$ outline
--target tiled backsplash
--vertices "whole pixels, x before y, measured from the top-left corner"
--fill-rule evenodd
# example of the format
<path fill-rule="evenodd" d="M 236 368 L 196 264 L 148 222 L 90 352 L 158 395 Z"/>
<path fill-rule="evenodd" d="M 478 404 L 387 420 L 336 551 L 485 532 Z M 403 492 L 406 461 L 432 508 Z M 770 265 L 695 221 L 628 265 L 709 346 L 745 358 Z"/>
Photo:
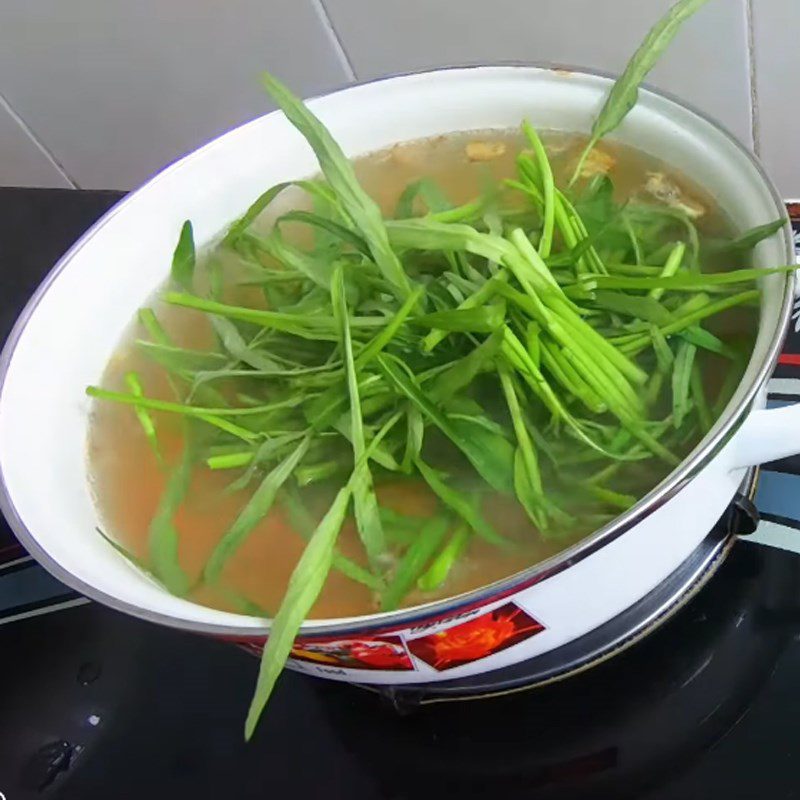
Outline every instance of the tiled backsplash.
<path fill-rule="evenodd" d="M 759 152 L 769 172 L 785 197 L 800 198 L 800 74 L 800 48 L 797 43 L 800 32 L 800 0 L 752 0 L 752 22 L 756 107 L 755 127 L 758 133 Z"/>
<path fill-rule="evenodd" d="M 131 189 L 167 163 L 223 131 L 271 109 L 258 86 L 257 75 L 264 67 L 276 73 L 301 95 L 316 94 L 350 82 L 423 67 L 506 60 L 558 62 L 618 72 L 649 26 L 673 0 L 404 0 L 398 3 L 385 0 L 176 0 L 127 3 L 98 0 L 2 0 L 0 16 L 0 185 L 74 186 Z M 760 153 L 785 196 L 800 196 L 800 162 L 792 164 L 799 131 L 800 51 L 793 41 L 800 29 L 799 0 L 711 0 L 685 28 L 651 76 L 652 82 L 710 113 Z"/>

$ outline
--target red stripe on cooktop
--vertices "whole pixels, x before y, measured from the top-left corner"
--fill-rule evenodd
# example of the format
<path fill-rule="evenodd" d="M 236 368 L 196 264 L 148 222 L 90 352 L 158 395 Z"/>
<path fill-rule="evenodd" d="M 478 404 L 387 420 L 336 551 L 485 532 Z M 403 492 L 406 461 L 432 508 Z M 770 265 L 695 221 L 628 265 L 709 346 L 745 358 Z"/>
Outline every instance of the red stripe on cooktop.
<path fill-rule="evenodd" d="M 782 353 L 779 358 L 779 364 L 788 365 L 800 366 L 800 354 L 790 353 Z"/>

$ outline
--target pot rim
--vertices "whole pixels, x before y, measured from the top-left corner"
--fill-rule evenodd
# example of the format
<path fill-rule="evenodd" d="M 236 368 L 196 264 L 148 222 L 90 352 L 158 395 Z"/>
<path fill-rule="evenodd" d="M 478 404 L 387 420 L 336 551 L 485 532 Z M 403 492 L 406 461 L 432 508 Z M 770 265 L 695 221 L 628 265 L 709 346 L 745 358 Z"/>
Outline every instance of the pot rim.
<path fill-rule="evenodd" d="M 416 621 L 443 617 L 501 599 L 563 571 L 620 537 L 673 497 L 706 466 L 733 434 L 771 374 L 780 352 L 792 309 L 796 276 L 791 271 L 786 276 L 776 331 L 758 371 L 735 408 L 728 408 L 715 427 L 673 471 L 626 512 L 561 552 L 515 574 L 461 594 L 403 609 L 349 618 L 313 619 L 303 623 L 298 635 L 314 637 L 379 627 L 383 632 L 412 626 Z M 98 589 L 61 567 L 41 546 L 23 522 L 10 496 L 0 462 L 0 509 L 20 543 L 50 572 L 69 587 L 112 608 L 149 621 L 186 630 L 235 637 L 256 638 L 269 633 L 271 622 L 245 615 L 237 615 L 251 624 L 239 626 L 187 620 L 136 606 Z M 121 199 L 87 230 L 59 259 L 39 285 L 18 316 L 0 353 L 0 399 L 16 346 L 43 296 L 89 240 L 124 209 L 139 191 L 156 183 L 198 153 L 214 145 L 225 136 L 266 116 L 262 115 L 227 132 L 171 163 Z M 406 77 L 458 71 L 508 68 L 569 73 L 612 81 L 618 77 L 616 73 L 551 62 L 530 62 L 513 60 L 448 66 L 399 72 L 373 79 L 353 82 L 306 100 L 314 100 L 358 87 Z M 723 135 L 750 163 L 769 192 L 778 210 L 785 215 L 785 202 L 755 155 L 720 122 L 675 96 L 645 83 L 641 88 L 643 92 L 662 98 L 690 112 Z M 788 263 L 796 261 L 793 238 L 788 220 L 782 231 Z M 263 624 L 253 628 L 254 620 Z"/>

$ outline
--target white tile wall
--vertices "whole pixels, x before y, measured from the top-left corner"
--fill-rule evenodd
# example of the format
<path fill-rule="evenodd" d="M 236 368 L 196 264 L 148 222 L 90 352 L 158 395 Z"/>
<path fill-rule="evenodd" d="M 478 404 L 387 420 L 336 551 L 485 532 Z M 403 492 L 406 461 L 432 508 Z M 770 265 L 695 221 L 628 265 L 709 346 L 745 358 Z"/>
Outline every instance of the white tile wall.
<path fill-rule="evenodd" d="M 800 0 L 752 0 L 756 88 L 758 100 L 758 120 L 760 155 L 784 196 L 800 199 Z"/>
<path fill-rule="evenodd" d="M 228 128 L 270 109 L 257 84 L 257 73 L 265 67 L 279 74 L 301 95 L 320 93 L 354 78 L 368 79 L 395 72 L 456 63 L 507 60 L 533 60 L 578 64 L 618 72 L 651 23 L 668 8 L 672 0 L 280 0 L 137 0 L 3 0 L 0 4 L 0 91 L 13 111 L 0 106 L 0 184 L 66 185 L 57 163 L 82 187 L 131 188 L 168 162 Z M 759 151 L 785 195 L 800 196 L 800 162 L 793 145 L 800 140 L 800 0 L 711 0 L 684 29 L 651 76 L 652 82 L 712 114 Z"/>
<path fill-rule="evenodd" d="M 132 188 L 162 166 L 218 134 L 271 108 L 258 85 L 258 73 L 265 68 L 276 72 L 302 94 L 315 93 L 343 84 L 349 76 L 314 0 L 132 0 L 4 0 L 0 9 L 0 91 L 81 187 Z"/>
<path fill-rule="evenodd" d="M 24 127 L 9 108 L 0 99 L 0 186 L 49 186 L 69 188 L 71 184 L 49 157 L 28 134 Z"/>
<path fill-rule="evenodd" d="M 394 72 L 440 65 L 511 60 L 555 62 L 620 72 L 652 24 L 671 6 L 673 0 L 448 0 L 404 0 L 398 3 L 381 0 L 325 0 L 330 16 L 359 78 L 370 78 Z M 750 125 L 750 97 L 745 0 L 713 0 L 685 25 L 653 72 L 650 81 L 701 108 L 722 121 L 748 144 L 752 143 Z"/>

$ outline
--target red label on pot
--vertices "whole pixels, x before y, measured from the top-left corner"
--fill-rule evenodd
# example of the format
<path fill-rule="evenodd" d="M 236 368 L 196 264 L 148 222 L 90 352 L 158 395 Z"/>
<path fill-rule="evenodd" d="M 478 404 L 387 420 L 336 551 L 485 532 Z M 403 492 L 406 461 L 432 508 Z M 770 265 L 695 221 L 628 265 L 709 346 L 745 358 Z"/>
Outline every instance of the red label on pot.
<path fill-rule="evenodd" d="M 478 609 L 457 616 L 416 625 L 403 630 L 377 634 L 345 633 L 336 636 L 297 638 L 290 655 L 290 665 L 297 669 L 322 675 L 345 677 L 353 669 L 361 682 L 371 682 L 365 673 L 393 673 L 400 682 L 425 680 L 422 673 L 440 673 L 486 659 L 522 643 L 545 630 L 545 626 L 514 601 L 484 612 Z M 263 649 L 264 639 L 233 639 L 250 652 L 259 655 Z"/>
<path fill-rule="evenodd" d="M 402 638 L 396 635 L 367 637 L 361 636 L 351 638 L 346 635 L 327 640 L 297 640 L 291 652 L 291 657 L 301 661 L 322 665 L 354 669 L 405 671 L 413 670 L 414 666 Z"/>
<path fill-rule="evenodd" d="M 489 656 L 506 649 L 543 631 L 545 627 L 516 604 L 511 602 L 475 618 L 442 630 L 408 641 L 409 650 L 418 658 L 438 671 L 448 670 Z"/>

